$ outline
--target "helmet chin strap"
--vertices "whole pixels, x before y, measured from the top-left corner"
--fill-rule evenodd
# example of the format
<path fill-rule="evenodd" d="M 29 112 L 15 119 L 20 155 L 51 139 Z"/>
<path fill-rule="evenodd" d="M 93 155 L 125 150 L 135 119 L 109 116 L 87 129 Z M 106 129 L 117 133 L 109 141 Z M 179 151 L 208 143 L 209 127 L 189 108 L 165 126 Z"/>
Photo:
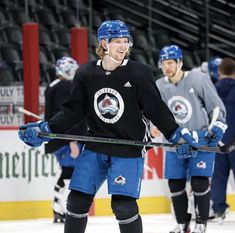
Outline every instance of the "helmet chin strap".
<path fill-rule="evenodd" d="M 121 64 L 122 61 L 118 61 L 112 57 L 109 51 L 109 46 L 107 42 L 106 47 L 107 45 L 107 51 L 105 51 L 105 55 L 108 55 L 110 59 L 114 62 L 118 64 Z"/>
<path fill-rule="evenodd" d="M 113 58 L 110 54 L 111 53 L 105 52 L 105 55 L 108 55 L 110 59 L 114 62 L 118 64 L 119 64 L 123 61 L 118 61 Z"/>

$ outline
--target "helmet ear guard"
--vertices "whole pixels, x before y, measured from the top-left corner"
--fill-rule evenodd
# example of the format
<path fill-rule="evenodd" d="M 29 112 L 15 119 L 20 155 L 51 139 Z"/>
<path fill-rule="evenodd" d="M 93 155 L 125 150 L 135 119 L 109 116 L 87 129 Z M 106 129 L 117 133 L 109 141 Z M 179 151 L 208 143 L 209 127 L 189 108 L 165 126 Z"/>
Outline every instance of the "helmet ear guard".
<path fill-rule="evenodd" d="M 57 76 L 61 76 L 66 79 L 68 80 L 72 80 L 74 77 L 76 71 L 79 67 L 78 63 L 73 58 L 64 56 L 64 57 L 61 58 L 57 60 L 55 67 L 56 73 Z"/>

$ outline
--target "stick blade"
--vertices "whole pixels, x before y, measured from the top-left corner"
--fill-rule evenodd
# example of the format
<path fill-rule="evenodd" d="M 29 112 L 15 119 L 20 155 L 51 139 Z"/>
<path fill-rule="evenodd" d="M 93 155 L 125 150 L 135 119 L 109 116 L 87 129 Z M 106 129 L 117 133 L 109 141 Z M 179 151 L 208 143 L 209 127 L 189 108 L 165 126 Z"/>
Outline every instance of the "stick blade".
<path fill-rule="evenodd" d="M 235 150 L 235 139 L 233 139 L 233 140 L 221 147 L 220 146 L 220 151 L 223 153 L 230 153 Z"/>

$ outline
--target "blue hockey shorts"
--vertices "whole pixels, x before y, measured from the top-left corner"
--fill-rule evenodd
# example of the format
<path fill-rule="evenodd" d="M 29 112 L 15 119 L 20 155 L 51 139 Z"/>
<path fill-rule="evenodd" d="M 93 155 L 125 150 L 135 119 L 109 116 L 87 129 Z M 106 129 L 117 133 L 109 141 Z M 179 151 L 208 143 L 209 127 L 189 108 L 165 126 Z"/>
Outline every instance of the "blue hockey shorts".
<path fill-rule="evenodd" d="M 215 156 L 215 153 L 207 152 L 198 152 L 197 156 L 181 160 L 177 157 L 176 153 L 171 151 L 167 151 L 166 153 L 165 160 L 165 178 L 168 179 L 176 179 L 189 178 L 193 176 L 200 176 L 211 177 L 213 173 Z"/>
<path fill-rule="evenodd" d="M 99 189 L 107 178 L 108 190 L 109 194 L 121 195 L 130 196 L 135 198 L 139 198 L 140 192 L 142 175 L 143 175 L 144 158 L 136 157 L 138 158 L 126 158 L 111 156 L 104 154 L 98 153 L 85 149 L 78 158 L 74 172 L 70 182 L 69 189 L 74 190 L 80 191 L 89 194 L 96 194 Z"/>

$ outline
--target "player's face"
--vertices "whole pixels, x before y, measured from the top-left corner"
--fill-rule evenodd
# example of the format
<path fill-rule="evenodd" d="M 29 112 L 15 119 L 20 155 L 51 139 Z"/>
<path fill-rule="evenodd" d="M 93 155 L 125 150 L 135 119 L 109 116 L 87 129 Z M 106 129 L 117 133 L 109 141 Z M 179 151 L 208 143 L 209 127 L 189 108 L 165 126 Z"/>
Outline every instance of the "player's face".
<path fill-rule="evenodd" d="M 161 62 L 162 72 L 163 70 L 164 75 L 165 75 L 170 78 L 174 77 L 176 75 L 177 69 L 177 64 L 175 60 L 165 60 Z"/>
<path fill-rule="evenodd" d="M 122 61 L 125 57 L 125 56 L 129 49 L 129 43 L 127 38 L 113 38 L 109 43 L 109 52 L 112 57 L 116 60 L 118 61 Z"/>

